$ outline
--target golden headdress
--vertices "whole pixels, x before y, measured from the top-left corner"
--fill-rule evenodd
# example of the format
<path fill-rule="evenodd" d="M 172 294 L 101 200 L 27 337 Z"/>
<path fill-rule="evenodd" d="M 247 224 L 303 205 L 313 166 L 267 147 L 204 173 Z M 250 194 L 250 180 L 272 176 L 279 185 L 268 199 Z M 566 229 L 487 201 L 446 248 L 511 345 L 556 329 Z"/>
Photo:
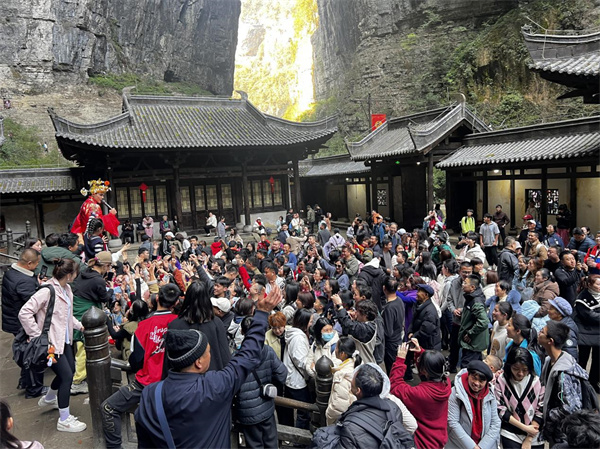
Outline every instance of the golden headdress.
<path fill-rule="evenodd" d="M 83 188 L 79 191 L 82 195 L 86 196 L 89 194 L 105 193 L 111 190 L 109 181 L 104 181 L 100 179 L 88 181 L 89 189 Z"/>

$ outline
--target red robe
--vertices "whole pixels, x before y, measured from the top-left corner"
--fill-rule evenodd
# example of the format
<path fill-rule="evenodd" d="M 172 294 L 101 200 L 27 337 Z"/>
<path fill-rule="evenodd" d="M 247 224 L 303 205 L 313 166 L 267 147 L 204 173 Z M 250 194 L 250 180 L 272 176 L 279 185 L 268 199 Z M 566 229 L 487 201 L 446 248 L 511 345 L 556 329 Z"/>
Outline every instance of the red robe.
<path fill-rule="evenodd" d="M 114 236 L 118 236 L 118 227 L 120 223 L 115 214 L 111 214 L 103 215 L 101 206 L 90 196 L 85 200 L 80 209 L 80 211 L 73 224 L 71 230 L 72 233 L 79 234 L 85 233 L 90 216 L 93 214 L 95 218 L 102 219 L 105 230 Z"/>

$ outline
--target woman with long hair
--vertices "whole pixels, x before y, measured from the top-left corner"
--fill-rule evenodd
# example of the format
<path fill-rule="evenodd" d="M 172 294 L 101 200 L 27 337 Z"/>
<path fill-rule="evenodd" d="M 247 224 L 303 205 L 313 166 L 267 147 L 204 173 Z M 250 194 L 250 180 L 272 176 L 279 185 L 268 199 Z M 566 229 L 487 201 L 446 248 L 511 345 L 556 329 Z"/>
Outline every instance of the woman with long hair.
<path fill-rule="evenodd" d="M 431 258 L 431 253 L 428 251 L 422 251 L 417 258 L 417 264 L 415 270 L 419 275 L 423 277 L 427 277 L 430 279 L 436 279 L 437 275 L 437 271 L 436 267 Z"/>
<path fill-rule="evenodd" d="M 587 277 L 582 285 L 584 289 L 582 290 L 574 304 L 573 318 L 579 329 L 579 365 L 586 367 L 590 356 L 592 357 L 590 376 L 589 381 L 598 394 L 600 391 L 600 311 L 600 275 L 595 274 Z"/>
<path fill-rule="evenodd" d="M 506 329 L 508 338 L 513 339 L 507 345 L 505 349 L 505 362 L 508 353 L 512 347 L 520 347 L 528 349 L 531 353 L 534 363 L 534 370 L 536 375 L 540 377 L 542 368 L 541 359 L 542 352 L 540 349 L 537 342 L 537 332 L 532 328 L 531 323 L 523 314 L 515 313 L 508 322 Z"/>
<path fill-rule="evenodd" d="M 494 307 L 492 314 L 494 321 L 490 341 L 490 349 L 489 353 L 496 356 L 501 359 L 503 359 L 505 355 L 505 350 L 509 341 L 506 328 L 509 320 L 513 314 L 513 308 L 509 302 L 504 301 L 496 304 Z"/>
<path fill-rule="evenodd" d="M 409 343 L 404 343 L 399 347 L 396 360 L 390 372 L 391 394 L 399 398 L 416 419 L 418 424 L 415 434 L 415 443 L 418 449 L 441 448 L 448 442 L 447 424 L 448 420 L 448 400 L 451 393 L 451 387 L 450 380 L 446 371 L 446 360 L 441 351 L 433 350 L 425 350 L 420 347 L 417 339 L 413 338 L 409 350 L 415 353 L 415 359 L 421 383 L 415 387 L 405 382 L 404 377 L 406 369 L 405 361 L 409 348 Z"/>
<path fill-rule="evenodd" d="M 296 300 L 298 299 L 298 295 L 300 291 L 300 286 L 296 281 L 292 281 L 286 283 L 284 291 L 284 297 L 285 301 L 284 305 L 282 309 L 282 313 L 287 317 L 288 323 L 291 323 L 293 317 L 297 309 Z"/>
<path fill-rule="evenodd" d="M 52 364 L 51 368 L 56 375 L 47 393 L 38 400 L 39 407 L 51 407 L 59 410 L 59 417 L 56 430 L 66 432 L 80 432 L 85 430 L 87 426 L 70 413 L 69 407 L 71 386 L 75 369 L 73 345 L 73 329 L 83 331 L 83 327 L 80 321 L 73 316 L 73 295 L 70 285 L 79 274 L 79 264 L 70 259 L 61 259 L 55 260 L 55 266 L 51 278 L 47 283 L 54 291 L 55 300 L 50 328 L 48 334 L 48 338 L 54 348 L 56 362 Z M 31 338 L 41 335 L 48 306 L 51 296 L 51 289 L 43 288 L 36 292 L 22 308 L 19 313 L 19 319 L 27 335 Z"/>
<path fill-rule="evenodd" d="M 14 427 L 14 419 L 8 405 L 4 400 L 0 400 L 0 448 L 5 449 L 44 449 L 40 443 L 36 441 L 21 441 L 11 433 Z"/>
<path fill-rule="evenodd" d="M 543 422 L 544 389 L 539 378 L 535 373 L 533 356 L 526 348 L 516 347 L 508 352 L 503 372 L 497 379 L 495 387 L 495 396 L 497 401 L 498 413 L 501 419 L 501 427 L 500 438 L 503 449 L 519 449 L 523 448 L 536 449 L 541 449 L 545 446 L 539 430 Z"/>
<path fill-rule="evenodd" d="M 220 318 L 214 315 L 213 306 L 210 296 L 209 289 L 206 283 L 202 281 L 196 281 L 191 283 L 187 290 L 177 318 L 168 324 L 168 329 L 174 329 L 181 330 L 194 329 L 203 332 L 206 336 L 210 346 L 211 356 L 209 371 L 223 369 L 229 361 L 231 356 L 226 331 L 223 323 Z M 168 362 L 169 358 L 165 356 L 163 372 L 163 378 L 167 374 L 169 369 Z"/>

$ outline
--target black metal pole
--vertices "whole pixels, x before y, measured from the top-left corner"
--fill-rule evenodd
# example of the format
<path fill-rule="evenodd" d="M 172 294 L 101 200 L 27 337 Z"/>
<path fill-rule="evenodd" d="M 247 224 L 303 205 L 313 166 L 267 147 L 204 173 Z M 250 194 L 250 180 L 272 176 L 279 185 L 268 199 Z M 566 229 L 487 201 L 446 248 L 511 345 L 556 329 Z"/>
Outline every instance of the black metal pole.
<path fill-rule="evenodd" d="M 325 414 L 331 393 L 333 377 L 331 370 L 333 366 L 332 360 L 324 356 L 323 356 L 315 363 L 316 381 L 316 404 L 319 410 L 319 413 L 313 413 L 313 425 L 316 427 L 321 427 L 326 426 L 326 418 Z"/>

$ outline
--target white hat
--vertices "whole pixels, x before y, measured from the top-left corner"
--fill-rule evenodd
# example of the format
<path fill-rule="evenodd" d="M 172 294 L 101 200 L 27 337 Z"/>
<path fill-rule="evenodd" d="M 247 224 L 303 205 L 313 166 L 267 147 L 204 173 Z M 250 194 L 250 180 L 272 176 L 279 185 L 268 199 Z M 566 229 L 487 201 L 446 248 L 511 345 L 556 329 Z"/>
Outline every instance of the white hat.
<path fill-rule="evenodd" d="M 173 233 L 169 231 L 170 232 L 165 233 L 165 237 L 169 237 L 173 238 L 175 237 Z"/>
<path fill-rule="evenodd" d="M 229 312 L 231 309 L 231 303 L 228 299 L 223 297 L 221 298 L 211 297 L 211 302 L 214 307 L 216 307 L 225 313 Z"/>

